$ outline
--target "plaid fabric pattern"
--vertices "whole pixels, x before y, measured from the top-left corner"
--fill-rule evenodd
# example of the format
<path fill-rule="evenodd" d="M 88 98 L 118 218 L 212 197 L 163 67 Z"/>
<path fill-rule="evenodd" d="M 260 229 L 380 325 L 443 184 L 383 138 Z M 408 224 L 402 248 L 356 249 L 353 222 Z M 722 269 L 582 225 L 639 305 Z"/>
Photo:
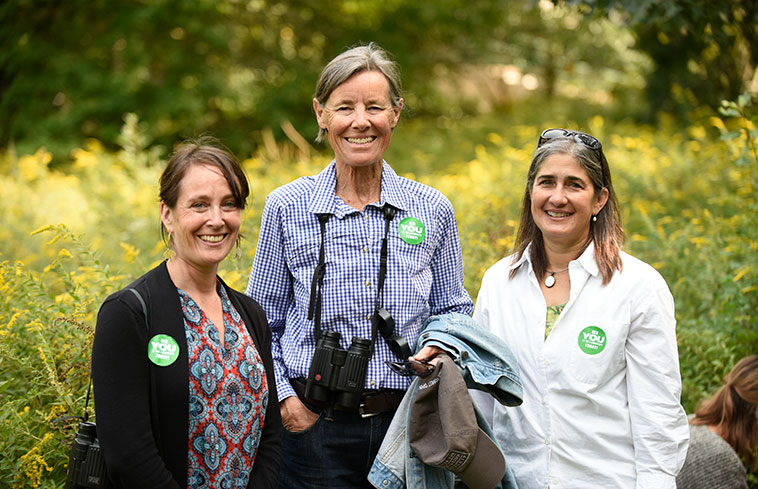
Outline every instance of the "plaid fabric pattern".
<path fill-rule="evenodd" d="M 473 304 L 463 285 L 463 268 L 457 225 L 452 205 L 446 197 L 431 187 L 398 176 L 387 163 L 383 163 L 381 202 L 369 205 L 361 212 L 347 205 L 335 194 L 336 173 L 334 161 L 318 175 L 300 178 L 273 191 L 267 198 L 262 218 L 258 244 L 246 294 L 258 301 L 266 312 L 272 332 L 274 366 L 280 400 L 295 394 L 288 382 L 289 378 L 306 378 L 315 346 L 313 321 L 307 319 L 311 280 L 318 258 L 321 237 L 317 213 L 328 213 L 325 244 L 326 272 L 323 284 L 322 329 L 341 333 L 341 347 L 347 349 L 353 336 L 370 338 L 379 269 L 379 258 L 385 223 L 381 206 L 388 202 L 399 210 L 390 225 L 387 275 L 380 303 L 392 314 L 396 324 L 396 333 L 405 337 L 413 347 L 423 321 L 430 315 L 455 312 L 471 315 Z M 379 335 L 368 370 L 366 389 L 406 389 L 410 379 L 395 374 L 385 364 L 385 360 L 397 360 Z M 405 217 L 414 217 L 422 222 L 427 233 L 422 243 L 414 245 L 405 242 L 398 231 L 399 224 Z"/>

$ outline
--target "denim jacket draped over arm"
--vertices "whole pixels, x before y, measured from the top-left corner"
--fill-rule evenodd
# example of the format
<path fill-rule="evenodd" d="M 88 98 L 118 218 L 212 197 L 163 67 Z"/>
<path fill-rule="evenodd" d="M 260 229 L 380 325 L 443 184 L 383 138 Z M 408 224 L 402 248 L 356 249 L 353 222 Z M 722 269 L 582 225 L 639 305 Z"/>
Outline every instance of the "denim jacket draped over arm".
<path fill-rule="evenodd" d="M 480 327 L 471 317 L 458 313 L 430 316 L 424 323 L 417 341 L 415 352 L 426 346 L 437 346 L 451 355 L 459 369 L 468 388 L 485 392 L 500 403 L 507 406 L 521 405 L 523 394 L 518 365 L 508 345 L 500 338 Z M 411 404 L 417 393 L 419 381 L 415 378 L 399 407 L 372 466 L 368 479 L 376 488 L 393 489 L 423 487 L 429 489 L 453 489 L 455 482 L 454 473 L 441 468 L 424 464 L 412 451 L 407 435 Z M 506 459 L 506 472 L 497 488 L 504 489 L 516 489 L 517 485 Z M 482 413 L 474 402 L 474 408 L 479 426 L 490 438 L 495 439 L 492 429 Z"/>

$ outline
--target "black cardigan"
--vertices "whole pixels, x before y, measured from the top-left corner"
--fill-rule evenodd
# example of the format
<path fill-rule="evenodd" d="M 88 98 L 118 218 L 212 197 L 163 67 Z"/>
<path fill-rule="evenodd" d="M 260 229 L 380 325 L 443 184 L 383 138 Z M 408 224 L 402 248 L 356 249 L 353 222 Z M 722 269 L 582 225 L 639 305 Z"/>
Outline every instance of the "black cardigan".
<path fill-rule="evenodd" d="M 149 334 L 139 298 L 125 288 L 108 297 L 99 310 L 93 348 L 92 365 L 97 430 L 110 478 L 118 488 L 187 488 L 189 381 L 188 352 L 179 295 L 164 262 L 129 285 L 140 293 L 147 305 Z M 247 488 L 274 488 L 278 480 L 281 455 L 281 420 L 271 355 L 271 333 L 263 310 L 254 300 L 230 288 L 222 281 L 231 302 L 240 314 L 264 363 L 269 391 L 268 404 L 258 451 Z M 166 368 L 154 365 L 147 359 L 148 340 L 157 334 L 170 335 L 180 346 L 179 358 Z"/>

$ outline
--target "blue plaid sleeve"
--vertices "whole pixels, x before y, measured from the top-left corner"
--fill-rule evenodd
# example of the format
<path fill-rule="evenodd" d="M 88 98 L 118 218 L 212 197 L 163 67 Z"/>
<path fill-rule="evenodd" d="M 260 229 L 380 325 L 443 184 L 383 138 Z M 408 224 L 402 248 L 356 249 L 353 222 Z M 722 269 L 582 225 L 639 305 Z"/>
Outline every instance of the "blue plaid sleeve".
<path fill-rule="evenodd" d="M 287 266 L 285 256 L 283 221 L 283 207 L 274 194 L 267 197 L 262 216 L 258 243 L 246 293 L 260 304 L 266 313 L 272 333 L 272 354 L 278 394 L 280 400 L 295 394 L 288 380 L 287 370 L 283 358 L 283 352 L 280 340 L 284 333 L 287 311 L 292 298 L 292 279 Z"/>
<path fill-rule="evenodd" d="M 431 315 L 445 314 L 455 312 L 470 316 L 473 311 L 473 304 L 470 297 L 464 287 L 462 254 L 456 219 L 452 203 L 444 196 L 439 202 L 437 218 L 437 227 L 442 233 L 439 244 L 434 253 L 430 266 L 432 273 L 432 285 L 429 298 Z"/>

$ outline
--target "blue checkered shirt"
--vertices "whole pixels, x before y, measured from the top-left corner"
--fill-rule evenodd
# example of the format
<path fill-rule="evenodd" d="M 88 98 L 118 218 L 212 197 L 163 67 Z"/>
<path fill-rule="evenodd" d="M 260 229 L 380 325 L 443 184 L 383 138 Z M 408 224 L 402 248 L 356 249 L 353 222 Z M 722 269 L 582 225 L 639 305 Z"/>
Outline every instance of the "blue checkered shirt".
<path fill-rule="evenodd" d="M 387 202 L 398 209 L 389 230 L 387 274 L 381 302 L 395 319 L 395 334 L 403 335 L 413 348 L 423 321 L 431 315 L 455 312 L 470 315 L 474 306 L 464 287 L 461 250 L 454 210 L 449 200 L 437 190 L 397 175 L 387 163 L 383 163 L 381 201 L 367 206 L 362 213 L 346 204 L 336 194 L 336 171 L 334 161 L 316 176 L 302 177 L 273 191 L 267 198 L 262 218 L 258 244 L 246 293 L 260 303 L 267 315 L 273 338 L 272 349 L 279 400 L 296 395 L 288 380 L 307 377 L 315 346 L 314 322 L 307 319 L 312 275 L 318 263 L 321 235 L 317 213 L 331 214 L 326 224 L 325 255 L 326 269 L 322 291 L 321 329 L 341 333 L 340 347 L 348 349 L 353 336 L 370 339 L 385 220 L 382 207 Z M 378 335 L 368 370 L 365 389 L 407 389 L 410 380 L 392 372 L 385 364 L 385 360 L 397 360 L 382 337 Z M 416 217 L 425 227 L 426 235 L 421 244 L 407 244 L 398 232 L 399 223 L 406 217 Z"/>

